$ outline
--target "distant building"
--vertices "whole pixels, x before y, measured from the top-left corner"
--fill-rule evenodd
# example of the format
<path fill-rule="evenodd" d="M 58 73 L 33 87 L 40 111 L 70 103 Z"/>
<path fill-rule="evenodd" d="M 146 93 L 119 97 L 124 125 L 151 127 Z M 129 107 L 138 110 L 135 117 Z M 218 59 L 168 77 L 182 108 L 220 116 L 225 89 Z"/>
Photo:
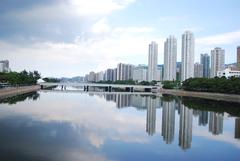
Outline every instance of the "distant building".
<path fill-rule="evenodd" d="M 116 81 L 117 79 L 117 68 L 114 68 L 113 77 L 113 81 Z"/>
<path fill-rule="evenodd" d="M 98 72 L 97 74 L 96 72 L 95 78 L 95 82 L 103 81 L 104 79 L 104 72 Z"/>
<path fill-rule="evenodd" d="M 117 67 L 117 80 L 128 80 L 133 79 L 133 72 L 134 66 L 130 64 L 127 64 L 119 63 Z"/>
<path fill-rule="evenodd" d="M 194 48 L 195 42 L 193 33 L 186 31 L 182 36 L 182 54 L 181 75 L 181 80 L 183 81 L 189 78 L 194 77 Z"/>
<path fill-rule="evenodd" d="M 235 77 L 240 77 L 240 71 L 236 70 L 232 70 L 229 68 L 223 70 L 222 71 L 218 71 L 217 73 L 217 77 L 221 77 L 225 76 L 226 78 Z"/>
<path fill-rule="evenodd" d="M 199 78 L 203 77 L 203 64 L 197 63 L 195 63 L 194 66 L 194 76 L 195 78 Z"/>
<path fill-rule="evenodd" d="M 9 72 L 10 71 L 9 66 L 9 61 L 7 60 L 4 60 L 0 61 L 0 72 Z"/>
<path fill-rule="evenodd" d="M 84 81 L 84 82 L 88 82 L 89 80 L 89 74 L 85 74 Z"/>
<path fill-rule="evenodd" d="M 163 65 L 158 65 L 157 68 L 157 76 L 156 80 L 159 81 L 163 81 L 163 77 L 164 67 Z"/>
<path fill-rule="evenodd" d="M 176 80 L 181 81 L 181 62 L 177 62 L 176 73 Z"/>
<path fill-rule="evenodd" d="M 217 72 L 220 71 L 224 70 L 225 66 L 225 50 L 222 49 L 218 47 L 215 48 L 215 49 L 211 51 L 211 78 L 215 77 L 216 75 L 217 77 Z"/>
<path fill-rule="evenodd" d="M 88 82 L 95 82 L 96 81 L 96 77 L 95 72 L 91 71 L 88 76 Z"/>
<path fill-rule="evenodd" d="M 107 69 L 106 71 L 106 75 L 105 78 L 106 76 L 106 81 L 113 81 L 114 77 L 114 69 Z"/>
<path fill-rule="evenodd" d="M 201 54 L 200 63 L 201 64 L 203 65 L 203 77 L 206 78 L 210 78 L 210 56 L 207 54 Z"/>
<path fill-rule="evenodd" d="M 153 42 L 150 43 L 152 44 L 149 44 L 148 62 L 148 76 L 147 80 L 149 81 L 156 80 L 157 78 L 157 71 L 158 55 L 158 45 L 157 43 L 153 41 Z"/>
<path fill-rule="evenodd" d="M 237 49 L 237 65 L 239 71 L 240 69 L 240 46 L 238 46 Z"/>
<path fill-rule="evenodd" d="M 176 70 L 177 54 L 177 39 L 173 36 L 169 36 L 165 42 L 164 45 L 164 73 L 163 80 L 176 80 Z"/>
<path fill-rule="evenodd" d="M 135 67 L 133 71 L 133 80 L 135 80 L 139 82 L 143 81 L 147 81 L 147 71 L 148 69 L 146 65 L 139 65 Z"/>

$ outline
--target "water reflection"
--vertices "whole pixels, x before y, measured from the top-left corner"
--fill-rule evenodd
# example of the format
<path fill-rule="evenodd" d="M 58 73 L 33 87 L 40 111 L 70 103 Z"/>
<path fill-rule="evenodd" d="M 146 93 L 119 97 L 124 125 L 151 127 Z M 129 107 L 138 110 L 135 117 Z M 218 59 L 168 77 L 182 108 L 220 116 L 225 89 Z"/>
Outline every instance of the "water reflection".
<path fill-rule="evenodd" d="M 220 113 L 210 112 L 209 123 L 209 132 L 210 132 L 215 135 L 218 135 L 223 133 L 223 114 Z"/>
<path fill-rule="evenodd" d="M 36 101 L 39 97 L 40 96 L 38 92 L 30 92 L 32 93 L 28 93 L 24 94 L 11 97 L 4 98 L 0 98 L 0 104 L 6 103 L 7 104 L 16 104 L 17 102 L 21 102 L 27 100 L 25 99 L 32 100 Z"/>
<path fill-rule="evenodd" d="M 146 131 L 149 135 L 153 135 L 155 133 L 156 125 L 156 99 L 153 97 L 147 97 L 146 101 L 147 109 L 146 125 Z"/>
<path fill-rule="evenodd" d="M 167 143 L 165 144 L 169 144 L 172 143 L 174 139 L 175 123 L 175 101 L 171 101 L 173 102 L 163 102 L 162 117 L 162 132 L 163 140 Z"/>
<path fill-rule="evenodd" d="M 193 111 L 192 109 L 188 109 L 186 106 L 182 105 L 181 104 L 180 113 L 180 118 L 179 138 L 179 146 L 183 149 L 187 149 L 191 147 L 192 137 L 192 119 Z"/>
<path fill-rule="evenodd" d="M 236 118 L 235 121 L 235 137 L 236 139 L 240 139 L 240 118 Z"/>
<path fill-rule="evenodd" d="M 160 97 L 152 95 L 122 94 L 97 94 L 91 93 L 89 98 L 87 93 L 81 94 L 40 92 L 42 98 L 35 101 L 27 101 L 28 96 L 23 103 L 8 105 L 6 101 L 0 105 L 0 160 L 19 160 L 15 158 L 21 158 L 21 160 L 44 160 L 61 161 L 70 160 L 74 161 L 83 160 L 178 160 L 190 160 L 194 157 L 200 160 L 239 160 L 240 138 L 240 117 L 232 117 L 232 115 L 238 116 L 240 108 L 236 104 L 223 107 L 224 103 L 218 104 L 215 102 L 169 96 Z M 217 155 L 227 151 L 226 157 Z M 235 110 L 229 112 L 229 107 Z M 200 101 L 204 104 L 196 104 Z M 37 97 L 30 96 L 30 99 Z"/>
<path fill-rule="evenodd" d="M 147 134 L 151 136 L 156 133 L 156 108 L 162 108 L 162 128 L 161 134 L 166 144 L 170 144 L 174 141 L 175 127 L 175 110 L 179 116 L 179 141 L 178 145 L 184 150 L 191 148 L 192 138 L 193 115 L 198 119 L 198 126 L 202 126 L 206 127 L 208 124 L 208 131 L 214 135 L 218 135 L 223 133 L 223 129 L 224 119 L 223 112 L 228 112 L 228 109 L 221 106 L 218 112 L 216 108 L 216 102 L 213 106 L 213 111 L 209 112 L 205 110 L 199 109 L 194 106 L 191 106 L 191 102 L 195 98 L 190 98 L 190 108 L 182 103 L 182 101 L 179 97 L 165 95 L 164 97 L 160 98 L 161 97 L 142 95 L 106 94 L 100 95 L 97 95 L 103 97 L 108 101 L 112 101 L 116 103 L 117 108 L 131 107 L 135 107 L 139 110 L 147 110 L 146 115 L 146 130 Z M 240 138 L 240 119 L 236 119 L 235 124 L 235 138 Z M 183 103 L 188 104 L 188 100 L 189 98 L 185 98 Z M 211 104 L 208 104 L 208 106 L 203 106 L 211 109 Z M 237 106 L 233 108 L 237 108 L 240 110 Z M 203 101 L 207 102 L 206 100 Z"/>

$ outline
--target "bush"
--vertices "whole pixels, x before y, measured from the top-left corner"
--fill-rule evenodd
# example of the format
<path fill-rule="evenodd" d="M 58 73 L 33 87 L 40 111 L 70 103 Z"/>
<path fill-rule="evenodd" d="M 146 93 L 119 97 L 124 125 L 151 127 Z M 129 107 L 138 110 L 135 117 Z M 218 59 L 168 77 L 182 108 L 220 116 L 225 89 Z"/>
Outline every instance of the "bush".
<path fill-rule="evenodd" d="M 240 94 L 240 78 L 232 77 L 228 79 L 227 79 L 224 77 L 220 78 L 216 77 L 214 78 L 209 78 L 211 79 L 205 78 L 190 78 L 182 82 L 182 89 L 189 91 L 193 91 L 208 92 L 228 93 L 233 94 Z"/>
<path fill-rule="evenodd" d="M 166 89 L 174 89 L 179 88 L 180 84 L 180 82 L 178 81 L 164 81 L 163 84 L 163 88 Z"/>

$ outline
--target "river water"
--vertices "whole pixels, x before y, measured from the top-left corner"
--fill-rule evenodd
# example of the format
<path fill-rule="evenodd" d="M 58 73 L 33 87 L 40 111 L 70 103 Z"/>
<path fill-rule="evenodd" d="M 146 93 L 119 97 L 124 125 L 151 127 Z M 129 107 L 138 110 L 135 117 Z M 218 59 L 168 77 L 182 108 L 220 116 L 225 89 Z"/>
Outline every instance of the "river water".
<path fill-rule="evenodd" d="M 240 161 L 240 105 L 235 103 L 213 101 L 201 99 L 181 97 L 166 95 L 161 96 L 151 95 L 127 94 L 115 93 L 117 94 L 47 91 L 40 91 L 32 93 L 6 99 L 0 100 L 0 161 L 9 161 L 13 160 L 20 161 L 94 161 L 152 161 L 156 160 L 173 161 L 185 161 L 189 160 L 200 161 L 214 160 L 223 161 Z"/>

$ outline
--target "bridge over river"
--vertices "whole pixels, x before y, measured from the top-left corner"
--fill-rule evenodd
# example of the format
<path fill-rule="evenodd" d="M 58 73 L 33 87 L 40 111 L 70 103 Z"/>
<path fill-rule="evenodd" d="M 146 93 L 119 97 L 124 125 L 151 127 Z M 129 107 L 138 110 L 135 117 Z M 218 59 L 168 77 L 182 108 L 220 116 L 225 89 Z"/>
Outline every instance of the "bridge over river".
<path fill-rule="evenodd" d="M 92 83 L 83 83 L 85 82 L 79 83 L 53 83 L 43 82 L 41 83 L 37 83 L 42 86 L 40 87 L 43 88 L 53 86 L 61 86 L 62 88 L 66 88 L 68 86 L 79 87 L 83 87 L 84 89 L 84 91 L 89 91 L 89 88 L 92 87 L 96 87 L 105 88 L 105 91 L 111 92 L 113 88 L 121 88 L 126 90 L 127 91 L 133 92 L 135 89 L 139 89 L 145 91 L 151 91 L 151 90 L 156 88 L 157 86 L 138 85 L 122 84 L 110 84 Z"/>

